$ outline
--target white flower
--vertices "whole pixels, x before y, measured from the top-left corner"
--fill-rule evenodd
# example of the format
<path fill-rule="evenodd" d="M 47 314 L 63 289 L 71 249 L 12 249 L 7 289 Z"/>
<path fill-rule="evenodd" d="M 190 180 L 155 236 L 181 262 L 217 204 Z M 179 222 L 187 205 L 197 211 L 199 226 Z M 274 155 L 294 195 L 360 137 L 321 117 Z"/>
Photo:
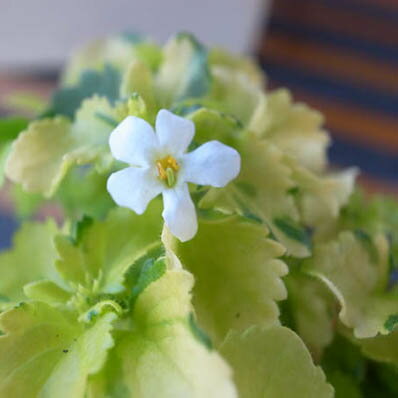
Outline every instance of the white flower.
<path fill-rule="evenodd" d="M 240 155 L 236 150 L 217 141 L 208 142 L 189 153 L 185 153 L 193 138 L 195 131 L 195 126 L 193 122 L 178 116 L 166 110 L 160 110 L 156 119 L 156 134 L 150 124 L 138 117 L 129 116 L 120 123 L 110 135 L 109 143 L 113 157 L 131 165 L 129 167 L 111 174 L 107 183 L 107 189 L 116 203 L 120 206 L 129 208 L 139 214 L 144 212 L 149 202 L 159 194 L 163 194 L 164 209 L 162 214 L 166 224 L 172 233 L 183 242 L 193 238 L 197 230 L 197 221 L 195 209 L 189 193 L 187 182 L 203 185 L 210 185 L 216 187 L 223 187 L 238 175 L 240 170 Z"/>

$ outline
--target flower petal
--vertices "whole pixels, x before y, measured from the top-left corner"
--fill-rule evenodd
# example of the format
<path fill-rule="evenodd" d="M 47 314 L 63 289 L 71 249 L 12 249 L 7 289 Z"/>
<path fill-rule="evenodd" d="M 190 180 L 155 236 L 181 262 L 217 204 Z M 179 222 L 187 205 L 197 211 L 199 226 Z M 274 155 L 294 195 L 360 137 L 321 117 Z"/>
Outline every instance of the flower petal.
<path fill-rule="evenodd" d="M 182 178 L 186 181 L 201 185 L 210 185 L 216 187 L 223 187 L 240 173 L 240 155 L 236 150 L 218 141 L 211 141 L 202 145 L 194 151 L 183 156 L 183 165 L 184 169 Z"/>
<path fill-rule="evenodd" d="M 187 184 L 183 184 L 172 189 L 168 189 L 163 192 L 164 209 L 162 214 L 166 224 L 173 235 L 183 242 L 192 239 L 196 233 L 198 228 L 197 219 L 195 208 L 190 196 Z"/>
<path fill-rule="evenodd" d="M 195 126 L 193 122 L 187 119 L 178 116 L 164 109 L 159 111 L 156 120 L 156 133 L 158 137 L 160 145 L 170 152 L 171 155 L 176 154 L 181 154 L 185 152 L 192 140 L 195 133 Z"/>
<path fill-rule="evenodd" d="M 120 206 L 129 208 L 138 214 L 142 214 L 145 210 L 149 202 L 160 193 L 161 193 L 165 186 L 156 178 L 151 168 L 144 168 L 130 167 L 111 174 L 107 182 L 107 189 L 115 202 Z"/>
<path fill-rule="evenodd" d="M 137 166 L 145 166 L 149 164 L 151 160 L 151 155 L 158 146 L 157 138 L 151 125 L 143 119 L 133 116 L 128 116 L 116 127 L 111 134 L 109 140 L 110 149 L 114 158 L 121 161 Z"/>

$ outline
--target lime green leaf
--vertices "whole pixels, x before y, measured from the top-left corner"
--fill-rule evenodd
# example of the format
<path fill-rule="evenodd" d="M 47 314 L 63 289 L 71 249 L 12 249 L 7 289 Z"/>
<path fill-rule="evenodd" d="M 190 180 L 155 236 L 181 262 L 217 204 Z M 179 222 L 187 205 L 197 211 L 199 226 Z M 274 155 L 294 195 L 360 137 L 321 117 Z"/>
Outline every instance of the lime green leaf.
<path fill-rule="evenodd" d="M 28 127 L 14 142 L 7 162 L 6 169 L 7 176 L 14 181 L 22 184 L 26 191 L 42 193 L 46 196 L 52 196 L 72 166 L 93 163 L 97 171 L 103 173 L 110 170 L 114 161 L 109 151 L 108 142 L 109 135 L 116 125 L 128 115 L 133 115 L 142 117 L 146 115 L 146 107 L 140 96 L 136 96 L 118 104 L 114 108 L 106 97 L 95 96 L 85 99 L 76 113 L 75 121 L 71 123 L 65 117 L 57 117 L 53 119 L 45 119 L 33 122 Z"/>
<path fill-rule="evenodd" d="M 211 67 L 218 66 L 224 67 L 234 71 L 239 72 L 244 74 L 248 77 L 250 81 L 256 85 L 261 88 L 265 86 L 265 76 L 262 70 L 257 63 L 253 59 L 239 55 L 235 55 L 220 48 L 210 49 L 209 56 L 209 62 Z"/>
<path fill-rule="evenodd" d="M 259 327 L 253 327 L 241 333 L 234 331 L 230 332 L 221 348 L 221 352 L 234 369 L 236 382 L 240 398 L 272 398 L 276 397 L 293 398 L 324 398 L 333 397 L 333 388 L 326 381 L 321 368 L 314 366 L 311 357 L 304 344 L 294 332 L 287 328 L 279 326 L 275 326 L 267 329 L 263 329 Z"/>
<path fill-rule="evenodd" d="M 25 296 L 33 300 L 43 301 L 47 303 L 65 303 L 71 298 L 71 294 L 60 287 L 52 281 L 46 280 L 31 282 L 24 286 L 24 289 L 23 289 Z"/>
<path fill-rule="evenodd" d="M 11 141 L 15 139 L 21 131 L 25 129 L 28 124 L 28 120 L 23 118 L 5 118 L 0 120 L 0 188 L 4 182 L 4 173 L 6 165 L 6 161 L 10 151 Z"/>
<path fill-rule="evenodd" d="M 189 323 L 189 318 L 192 310 L 190 302 L 190 292 L 193 282 L 193 278 L 188 272 L 180 270 L 166 272 L 161 278 L 152 283 L 138 296 L 132 314 L 134 325 L 134 329 L 123 334 L 116 347 L 117 354 L 122 364 L 124 382 L 130 391 L 130 394 L 140 398 L 158 396 L 160 391 L 163 398 L 186 397 L 235 397 L 236 395 L 229 368 L 217 353 L 209 350 L 193 333 Z"/>
<path fill-rule="evenodd" d="M 121 86 L 120 93 L 122 97 L 129 97 L 134 94 L 138 94 L 142 97 L 148 108 L 153 114 L 156 110 L 156 100 L 154 90 L 154 84 L 152 74 L 150 68 L 142 62 L 138 60 L 132 62 L 123 77 Z"/>
<path fill-rule="evenodd" d="M 123 372 L 121 360 L 117 354 L 116 349 L 109 351 L 106 362 L 100 372 L 90 377 L 88 381 L 87 390 L 87 398 L 109 397 L 110 398 L 129 398 L 134 395 L 130 394 Z"/>
<path fill-rule="evenodd" d="M 25 190 L 32 192 L 40 192 L 47 196 L 53 195 L 62 180 L 70 168 L 76 164 L 84 164 L 95 161 L 99 169 L 110 167 L 112 159 L 109 153 L 107 141 L 113 127 L 97 115 L 102 114 L 114 116 L 115 112 L 106 98 L 95 96 L 84 101 L 77 113 L 75 122 L 71 124 L 66 118 L 58 117 L 51 119 L 45 119 L 33 122 L 28 127 L 14 142 L 7 162 L 6 169 L 7 176 L 14 181 L 22 184 Z"/>
<path fill-rule="evenodd" d="M 377 361 L 391 363 L 397 366 L 398 364 L 398 331 L 394 330 L 388 334 L 374 336 L 376 337 L 361 339 L 355 339 L 354 342 L 360 346 L 362 351 L 364 355 L 372 359 Z"/>
<path fill-rule="evenodd" d="M 57 91 L 53 95 L 50 107 L 50 112 L 56 115 L 64 115 L 73 118 L 77 109 L 85 98 L 89 98 L 95 94 L 106 97 L 109 101 L 113 102 L 119 98 L 120 76 L 119 72 L 112 66 L 106 65 L 102 72 L 90 70 L 84 71 L 80 77 L 79 82 L 74 86 L 61 88 Z"/>
<path fill-rule="evenodd" d="M 366 232 L 362 230 L 354 230 L 353 233 L 356 238 L 362 245 L 367 251 L 370 259 L 373 263 L 377 263 L 379 260 L 379 256 L 378 249 L 373 241 L 372 236 L 370 235 Z"/>
<path fill-rule="evenodd" d="M 250 135 L 240 149 L 242 160 L 241 173 L 235 181 L 222 189 L 212 189 L 204 197 L 200 203 L 204 207 L 214 207 L 222 211 L 229 213 L 237 212 L 263 222 L 268 225 L 275 236 L 288 250 L 289 254 L 299 257 L 304 257 L 309 255 L 307 238 L 303 240 L 293 238 L 286 230 L 275 224 L 275 220 L 290 220 L 290 224 L 297 224 L 299 220 L 299 213 L 293 196 L 289 194 L 290 190 L 296 186 L 291 178 L 292 172 L 282 152 L 274 145 L 264 140 L 258 140 Z"/>
<path fill-rule="evenodd" d="M 206 108 L 201 108 L 190 114 L 188 118 L 192 120 L 195 124 L 195 138 L 194 136 L 195 143 L 200 144 L 213 140 L 219 140 L 227 145 L 234 146 L 236 145 L 236 140 L 240 134 L 241 127 L 238 121 L 232 117 L 214 110 Z"/>
<path fill-rule="evenodd" d="M 359 170 L 352 168 L 336 173 L 319 176 L 304 168 L 291 163 L 292 169 L 292 178 L 297 184 L 299 188 L 299 192 L 297 196 L 297 202 L 300 210 L 302 222 L 306 225 L 316 227 L 321 227 L 336 220 L 339 215 L 341 208 L 347 204 L 354 188 L 355 180 Z"/>
<path fill-rule="evenodd" d="M 151 70 L 156 71 L 158 70 L 163 58 L 162 49 L 155 43 L 148 41 L 138 43 L 135 47 L 135 55 L 140 61 L 145 63 Z"/>
<path fill-rule="evenodd" d="M 127 101 L 122 102 L 118 102 L 115 111 L 116 120 L 121 121 L 126 117 L 130 115 L 136 116 L 147 120 L 151 122 L 154 121 L 153 114 L 150 113 L 152 110 L 148 108 L 142 97 L 137 93 L 133 93 Z"/>
<path fill-rule="evenodd" d="M 6 174 L 13 181 L 22 183 L 25 190 L 36 192 L 41 192 L 50 196 L 67 171 L 68 165 L 63 156 L 74 147 L 74 140 L 70 133 L 70 124 L 68 120 L 61 117 L 53 119 L 46 119 L 34 122 L 29 125 L 28 129 L 21 133 L 16 141 L 14 141 L 6 166 Z"/>
<path fill-rule="evenodd" d="M 330 225 L 325 225 L 320 235 L 320 239 L 329 239 L 337 234 L 335 232 L 347 230 L 361 231 L 371 235 L 381 233 L 388 235 L 390 246 L 390 266 L 392 271 L 397 269 L 398 247 L 398 207 L 395 199 L 391 197 L 380 195 L 370 197 L 357 188 L 352 194 L 348 203 L 343 209 L 338 220 Z"/>
<path fill-rule="evenodd" d="M 281 278 L 287 271 L 286 265 L 277 258 L 283 254 L 284 250 L 277 242 L 267 239 L 267 232 L 266 227 L 247 222 L 235 216 L 216 221 L 200 221 L 198 233 L 191 241 L 181 244 L 177 247 L 176 252 L 185 267 L 195 275 L 196 281 L 194 291 L 194 305 L 200 323 L 215 343 L 220 343 L 231 328 L 242 330 L 253 324 L 268 325 L 278 322 L 279 311 L 275 301 L 286 298 L 286 291 Z"/>
<path fill-rule="evenodd" d="M 260 124 L 265 115 L 267 101 L 264 91 L 264 73 L 249 59 L 241 56 L 237 56 L 219 49 L 210 51 L 209 59 L 213 83 L 209 99 L 214 102 L 217 109 L 235 117 L 252 132 L 256 134 L 257 125 Z"/>
<path fill-rule="evenodd" d="M 43 397 L 76 398 L 85 396 L 86 385 L 88 376 L 97 372 L 101 369 L 106 358 L 107 350 L 112 347 L 113 343 L 110 333 L 115 315 L 109 312 L 100 318 L 93 324 L 85 327 L 75 321 L 72 314 L 51 307 L 41 302 L 23 303 L 19 306 L 2 314 L 0 320 L 1 330 L 5 333 L 0 339 L 0 395 L 12 398 L 27 397 L 25 398 Z"/>
<path fill-rule="evenodd" d="M 73 54 L 68 63 L 64 71 L 62 78 L 63 84 L 69 86 L 76 85 L 83 72 L 88 69 L 93 69 L 101 72 L 108 63 L 122 73 L 124 73 L 132 61 L 138 59 L 145 63 L 149 66 L 155 68 L 159 63 L 159 59 L 161 56 L 159 47 L 153 43 L 142 38 L 132 41 L 129 35 L 124 34 L 111 37 L 101 40 L 95 40 L 84 46 Z"/>
<path fill-rule="evenodd" d="M 305 246 L 310 250 L 312 245 L 311 240 L 309 234 L 305 229 L 305 228 L 300 225 L 293 220 L 289 218 L 278 217 L 273 219 L 273 223 L 284 235 L 292 240 L 300 243 Z"/>
<path fill-rule="evenodd" d="M 358 346 L 358 350 L 360 349 L 363 355 L 375 361 L 387 363 L 396 366 L 398 365 L 398 330 L 394 327 L 390 330 L 395 317 L 395 314 L 388 317 L 384 327 L 390 332 L 387 334 L 380 334 L 370 338 L 363 338 L 359 339 L 349 334 L 348 335 L 352 342 Z"/>
<path fill-rule="evenodd" d="M 245 73 L 223 66 L 216 65 L 211 68 L 212 82 L 212 89 L 209 98 L 217 103 L 217 108 L 222 111 L 239 119 L 242 124 L 246 126 L 252 131 L 256 125 L 255 121 L 261 116 L 266 105 L 266 97 L 258 83 L 254 83 L 250 77 Z"/>
<path fill-rule="evenodd" d="M 102 315 L 110 312 L 118 316 L 122 316 L 125 308 L 127 307 L 123 301 L 116 296 L 103 294 L 104 295 L 100 295 L 94 300 L 90 297 L 86 297 L 86 301 L 90 304 L 95 303 L 84 312 L 81 312 L 78 318 L 78 321 L 88 324 L 92 323 L 93 321 L 97 319 Z M 71 301 L 77 304 L 79 299 L 75 296 Z M 83 307 L 78 308 L 81 310 Z"/>
<path fill-rule="evenodd" d="M 57 268 L 60 273 L 64 279 L 72 282 L 78 284 L 83 284 L 87 279 L 86 275 L 90 271 L 85 269 L 84 255 L 70 238 L 66 236 L 58 235 L 55 240 L 57 251 L 60 257 L 57 261 Z M 95 263 L 90 265 L 95 266 Z M 98 275 L 94 275 L 93 277 Z"/>
<path fill-rule="evenodd" d="M 57 283 L 62 287 L 62 282 L 54 267 L 54 263 L 57 255 L 53 241 L 58 229 L 54 221 L 50 220 L 43 224 L 35 223 L 28 223 L 24 224 L 14 237 L 13 248 L 0 254 L 0 295 L 7 298 L 7 302 L 0 304 L 5 306 L 9 303 L 22 301 L 24 299 L 23 286 L 28 283 L 40 280 L 49 279 Z"/>
<path fill-rule="evenodd" d="M 107 117 L 115 120 L 116 125 L 119 122 L 116 109 L 112 106 L 109 100 L 105 97 L 94 95 L 93 96 L 84 100 L 81 105 L 76 114 L 76 119 L 72 126 L 72 131 L 80 145 L 84 144 L 89 145 L 107 145 L 110 132 L 115 128 L 105 119 Z"/>
<path fill-rule="evenodd" d="M 82 74 L 86 70 L 90 70 L 101 71 L 106 63 L 122 68 L 126 68 L 130 62 L 134 59 L 134 47 L 128 41 L 121 38 L 112 37 L 107 39 L 93 41 L 84 46 L 74 53 L 67 64 L 63 73 L 62 79 L 63 85 L 71 87 L 78 84 Z"/>
<path fill-rule="evenodd" d="M 332 341 L 335 329 L 335 318 L 337 314 L 335 310 L 335 302 L 331 293 L 316 279 L 308 276 L 298 271 L 292 271 L 283 279 L 288 289 L 288 302 L 291 309 L 291 314 L 294 320 L 295 329 L 305 343 L 312 355 L 316 359 L 320 359 L 323 351 Z"/>
<path fill-rule="evenodd" d="M 197 99 L 194 98 L 176 103 L 171 109 L 171 112 L 183 117 L 187 117 L 198 110 L 199 110 L 204 107 L 202 101 L 197 101 L 195 100 Z"/>
<path fill-rule="evenodd" d="M 212 341 L 205 331 L 201 328 L 198 326 L 197 322 L 193 313 L 192 312 L 189 316 L 189 325 L 193 334 L 202 344 L 208 348 L 208 350 L 212 350 L 213 349 L 213 345 Z"/>
<path fill-rule="evenodd" d="M 126 284 L 130 289 L 130 303 L 134 304 L 136 300 L 143 291 L 153 282 L 160 278 L 166 272 L 166 263 L 164 257 L 159 257 L 163 248 L 158 247 L 148 252 L 145 256 L 135 263 L 129 270 L 126 276 Z"/>
<path fill-rule="evenodd" d="M 353 329 L 355 337 L 366 338 L 373 337 L 378 333 L 385 334 L 390 333 L 385 324 L 389 317 L 398 312 L 398 297 L 387 291 L 388 273 L 388 245 L 383 235 L 374 236 L 373 242 L 375 246 L 377 255 L 377 261 L 372 261 L 372 257 L 367 248 L 352 232 L 342 232 L 335 241 L 320 244 L 314 248 L 314 254 L 312 259 L 308 260 L 306 271 L 315 276 L 325 283 L 335 296 L 341 305 L 340 318 L 343 324 Z"/>
<path fill-rule="evenodd" d="M 323 120 L 323 116 L 318 112 L 301 103 L 293 103 L 290 93 L 286 90 L 282 89 L 270 93 L 267 98 L 267 102 L 264 113 L 264 117 L 258 120 L 259 124 L 251 128 L 261 137 L 266 138 L 275 144 L 285 153 L 291 156 L 297 160 L 299 164 L 313 171 L 318 172 L 322 171 L 325 167 L 327 163 L 327 159 L 326 150 L 330 141 L 328 134 L 322 128 Z"/>
<path fill-rule="evenodd" d="M 133 263 L 152 249 L 159 246 L 159 239 L 162 225 L 161 220 L 159 202 L 155 200 L 147 210 L 144 217 L 137 215 L 129 210 L 120 208 L 114 209 L 104 221 L 94 221 L 83 230 L 78 241 L 66 236 L 58 236 L 55 241 L 60 258 L 57 262 L 57 268 L 65 280 L 88 287 L 95 282 L 100 293 L 116 293 L 123 290 L 123 284 L 126 272 Z"/>
<path fill-rule="evenodd" d="M 90 216 L 96 218 L 104 218 L 110 209 L 114 207 L 114 202 L 111 198 L 106 189 L 106 185 L 108 174 L 100 174 L 93 169 L 83 166 L 74 168 L 70 171 L 62 182 L 56 194 L 56 198 L 62 205 L 63 209 L 67 216 L 74 220 L 79 219 L 84 215 Z"/>
<path fill-rule="evenodd" d="M 169 40 L 164 49 L 163 60 L 158 72 L 156 82 L 156 90 L 161 107 L 168 107 L 173 103 L 191 97 L 201 97 L 208 93 L 210 85 L 210 76 L 208 68 L 207 51 L 192 35 L 185 33 L 181 33 Z"/>
<path fill-rule="evenodd" d="M 338 220 L 331 227 L 333 229 L 327 238 L 331 238 L 335 235 L 336 231 L 351 230 L 363 230 L 370 234 L 380 233 L 384 231 L 384 218 L 381 210 L 377 205 L 377 200 L 371 200 L 365 196 L 365 195 L 357 186 L 347 204 L 343 209 Z M 394 212 L 389 209 L 387 218 L 391 221 L 394 217 Z"/>
<path fill-rule="evenodd" d="M 76 164 L 83 164 L 93 160 L 98 156 L 101 147 L 97 145 L 89 146 L 79 146 L 79 142 L 80 138 L 73 134 L 70 122 L 61 116 L 54 119 L 45 119 L 33 122 L 29 126 L 14 142 L 6 166 L 6 173 L 9 178 L 15 182 L 21 183 L 24 189 L 30 192 L 37 193 L 42 193 L 46 196 L 52 196 L 60 183 L 72 165 Z"/>

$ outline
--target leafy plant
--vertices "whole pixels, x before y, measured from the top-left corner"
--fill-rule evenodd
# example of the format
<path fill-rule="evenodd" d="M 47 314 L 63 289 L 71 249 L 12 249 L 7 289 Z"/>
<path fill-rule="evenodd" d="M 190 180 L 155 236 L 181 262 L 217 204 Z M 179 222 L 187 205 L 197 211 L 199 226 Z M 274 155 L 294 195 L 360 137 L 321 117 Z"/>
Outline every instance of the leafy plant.
<path fill-rule="evenodd" d="M 208 50 L 190 34 L 180 32 L 162 48 L 138 35 L 122 35 L 93 43 L 78 51 L 66 66 L 61 83 L 45 110 L 29 121 L 18 117 L 0 120 L 0 180 L 6 177 L 14 183 L 11 193 L 22 222 L 10 249 L 0 253 L 0 397 L 98 398 L 107 397 L 209 397 L 286 398 L 370 397 L 376 390 L 387 396 L 396 396 L 398 299 L 397 292 L 398 204 L 391 199 L 380 197 L 368 200 L 355 187 L 356 169 L 330 172 L 325 151 L 330 142 L 320 114 L 303 104 L 294 102 L 287 90 L 264 91 L 264 75 L 251 60 L 219 50 Z M 113 157 L 109 145 L 110 134 L 126 119 L 154 126 L 159 110 L 167 109 L 194 127 L 195 135 L 188 148 L 192 153 L 215 140 L 233 148 L 240 154 L 240 174 L 226 186 L 188 185 L 197 218 L 197 234 L 187 242 L 180 242 L 163 222 L 161 199 L 154 199 L 142 215 L 116 205 L 107 191 L 107 179 L 127 166 Z M 181 167 L 171 156 L 158 160 L 158 177 L 172 189 Z M 32 221 L 31 214 L 49 201 L 57 203 L 62 212 L 62 223 Z M 205 184 L 215 159 L 209 156 L 210 165 L 202 164 Z"/>

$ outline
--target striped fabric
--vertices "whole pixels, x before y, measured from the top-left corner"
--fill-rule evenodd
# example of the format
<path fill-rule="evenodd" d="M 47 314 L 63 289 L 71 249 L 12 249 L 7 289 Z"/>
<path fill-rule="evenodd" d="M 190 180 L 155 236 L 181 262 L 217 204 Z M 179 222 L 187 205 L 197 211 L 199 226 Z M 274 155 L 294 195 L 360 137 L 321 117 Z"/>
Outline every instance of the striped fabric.
<path fill-rule="evenodd" d="M 307 102 L 324 113 L 327 126 L 333 135 L 334 143 L 329 152 L 333 163 L 341 165 L 358 165 L 364 172 L 367 184 L 376 185 L 376 190 L 396 190 L 398 186 L 398 0 L 275 0 L 270 19 L 264 29 L 264 38 L 259 49 L 259 59 L 269 78 L 271 87 L 285 86 L 291 89 L 296 99 Z"/>

